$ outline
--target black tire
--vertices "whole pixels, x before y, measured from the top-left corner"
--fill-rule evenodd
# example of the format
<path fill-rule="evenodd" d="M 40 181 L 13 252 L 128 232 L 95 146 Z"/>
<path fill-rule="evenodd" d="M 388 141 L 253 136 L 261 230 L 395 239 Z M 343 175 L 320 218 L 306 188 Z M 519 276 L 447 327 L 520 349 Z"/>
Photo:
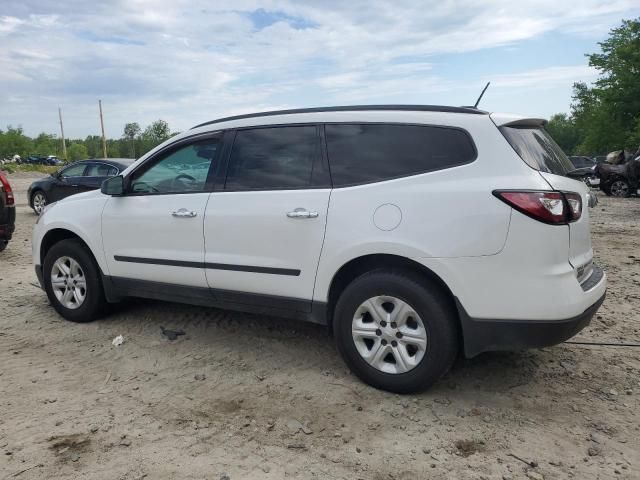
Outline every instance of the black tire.
<path fill-rule="evenodd" d="M 629 184 L 626 180 L 621 178 L 617 178 L 611 182 L 608 186 L 609 195 L 620 198 L 625 198 L 629 197 L 631 193 L 631 189 Z"/>
<path fill-rule="evenodd" d="M 400 270 L 375 270 L 364 274 L 351 282 L 342 293 L 335 307 L 333 327 L 339 352 L 351 370 L 362 380 L 373 387 L 397 393 L 410 393 L 424 390 L 431 386 L 448 372 L 456 359 L 459 345 L 457 317 L 451 302 L 441 288 L 411 272 Z M 393 296 L 409 304 L 422 319 L 427 335 L 427 346 L 422 360 L 412 369 L 404 373 L 387 373 L 377 369 L 367 363 L 358 351 L 352 336 L 352 321 L 357 309 L 365 300 L 382 295 Z"/>
<path fill-rule="evenodd" d="M 39 215 L 43 212 L 38 212 L 36 209 L 34 202 L 35 196 L 38 194 L 42 195 L 42 196 L 44 200 L 44 205 L 48 205 L 48 200 L 47 196 L 43 190 L 38 189 L 33 192 L 32 191 L 31 198 L 28 200 L 30 201 L 30 205 L 32 209 L 36 215 Z"/>
<path fill-rule="evenodd" d="M 89 322 L 99 317 L 105 312 L 107 304 L 105 299 L 100 270 L 94 258 L 83 242 L 76 239 L 67 239 L 57 243 L 50 248 L 45 257 L 43 264 L 43 278 L 46 293 L 52 305 L 59 314 L 66 319 L 75 322 Z M 69 257 L 78 262 L 84 274 L 86 285 L 86 297 L 80 306 L 74 309 L 65 307 L 55 296 L 51 283 L 51 277 L 54 264 L 60 257 Z"/>
<path fill-rule="evenodd" d="M 0 252 L 4 251 L 7 247 L 8 246 L 8 242 L 3 240 L 0 240 Z"/>

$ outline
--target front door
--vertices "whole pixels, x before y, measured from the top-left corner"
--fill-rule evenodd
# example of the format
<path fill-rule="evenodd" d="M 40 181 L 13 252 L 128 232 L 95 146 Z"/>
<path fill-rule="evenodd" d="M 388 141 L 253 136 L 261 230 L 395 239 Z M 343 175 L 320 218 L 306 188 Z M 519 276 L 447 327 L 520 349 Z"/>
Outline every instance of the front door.
<path fill-rule="evenodd" d="M 81 182 L 83 181 L 87 164 L 83 162 L 70 165 L 59 172 L 51 189 L 48 201 L 50 203 L 55 202 L 71 195 L 85 191 L 81 186 Z"/>
<path fill-rule="evenodd" d="M 208 284 L 215 291 L 235 291 L 250 295 L 244 300 L 239 296 L 226 298 L 231 301 L 277 306 L 279 296 L 283 306 L 304 311 L 310 310 L 317 267 L 323 242 L 330 193 L 328 171 L 321 152 L 319 130 L 314 124 L 301 126 L 267 127 L 237 130 L 228 160 L 225 186 L 212 193 L 205 213 L 205 265 Z"/>
<path fill-rule="evenodd" d="M 191 142 L 182 142 L 165 152 L 160 152 L 130 173 L 125 180 L 126 194 L 120 197 L 111 197 L 105 206 L 102 217 L 102 229 L 105 256 L 110 275 L 118 281 L 125 279 L 141 281 L 148 287 L 150 282 L 166 284 L 166 288 L 177 287 L 199 287 L 207 292 L 207 284 L 203 266 L 204 256 L 204 244 L 203 227 L 206 206 L 210 193 L 209 171 L 215 163 L 221 137 L 216 135 Z"/>

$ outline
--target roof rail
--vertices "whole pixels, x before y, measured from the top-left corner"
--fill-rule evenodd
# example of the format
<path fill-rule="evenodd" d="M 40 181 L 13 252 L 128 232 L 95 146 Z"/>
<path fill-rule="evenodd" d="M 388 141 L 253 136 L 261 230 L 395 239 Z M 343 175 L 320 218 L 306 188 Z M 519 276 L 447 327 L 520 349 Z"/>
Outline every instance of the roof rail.
<path fill-rule="evenodd" d="M 268 111 L 226 117 L 195 125 L 192 129 L 217 123 L 235 120 L 280 115 L 309 113 L 328 112 L 351 111 L 423 111 L 474 114 L 487 114 L 488 112 L 472 107 L 464 107 L 429 105 L 353 105 L 351 106 L 319 107 Z"/>

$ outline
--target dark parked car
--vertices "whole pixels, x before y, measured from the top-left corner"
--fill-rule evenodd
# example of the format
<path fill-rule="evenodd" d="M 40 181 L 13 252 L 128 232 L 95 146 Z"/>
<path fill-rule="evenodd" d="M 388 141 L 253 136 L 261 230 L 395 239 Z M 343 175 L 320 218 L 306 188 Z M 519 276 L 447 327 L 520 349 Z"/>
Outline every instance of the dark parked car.
<path fill-rule="evenodd" d="M 136 160 L 130 159 L 95 159 L 75 162 L 48 177 L 34 181 L 29 188 L 28 196 L 31 207 L 38 216 L 48 204 L 77 193 L 98 189 L 104 180 L 119 174 Z"/>
<path fill-rule="evenodd" d="M 596 173 L 600 179 L 600 188 L 607 196 L 624 197 L 640 193 L 640 156 L 639 159 L 629 161 L 625 163 L 615 164 L 603 163 L 596 166 Z"/>
<path fill-rule="evenodd" d="M 4 250 L 12 236 L 15 226 L 15 202 L 12 190 L 7 178 L 0 171 L 0 251 Z"/>
<path fill-rule="evenodd" d="M 52 166 L 59 166 L 64 164 L 64 162 L 55 156 L 51 155 L 46 157 L 38 155 L 31 155 L 23 159 L 22 159 L 20 163 L 27 164 L 32 164 Z"/>
<path fill-rule="evenodd" d="M 584 156 L 572 156 L 568 157 L 575 169 L 567 174 L 567 176 L 583 181 L 590 186 L 594 186 L 598 184 L 598 179 L 595 173 L 595 168 L 596 162 L 591 158 Z"/>

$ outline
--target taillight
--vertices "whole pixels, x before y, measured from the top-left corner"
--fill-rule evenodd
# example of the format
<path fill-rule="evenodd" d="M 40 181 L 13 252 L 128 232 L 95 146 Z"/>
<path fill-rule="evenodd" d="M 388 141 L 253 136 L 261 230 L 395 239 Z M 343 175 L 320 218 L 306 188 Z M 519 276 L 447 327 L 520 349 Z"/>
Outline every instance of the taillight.
<path fill-rule="evenodd" d="M 545 191 L 502 191 L 498 190 L 493 192 L 495 196 L 506 203 L 513 208 L 534 219 L 549 224 L 563 224 L 576 221 L 580 218 L 582 211 L 582 200 L 579 194 L 571 192 Z"/>
<path fill-rule="evenodd" d="M 569 222 L 577 221 L 581 217 L 582 211 L 582 198 L 580 194 L 571 192 L 563 192 L 563 196 L 564 195 L 569 206 Z"/>
<path fill-rule="evenodd" d="M 4 175 L 0 173 L 0 183 L 1 183 L 6 194 L 6 202 L 7 206 L 11 206 L 15 204 L 15 201 L 13 193 L 10 185 L 7 179 Z"/>

